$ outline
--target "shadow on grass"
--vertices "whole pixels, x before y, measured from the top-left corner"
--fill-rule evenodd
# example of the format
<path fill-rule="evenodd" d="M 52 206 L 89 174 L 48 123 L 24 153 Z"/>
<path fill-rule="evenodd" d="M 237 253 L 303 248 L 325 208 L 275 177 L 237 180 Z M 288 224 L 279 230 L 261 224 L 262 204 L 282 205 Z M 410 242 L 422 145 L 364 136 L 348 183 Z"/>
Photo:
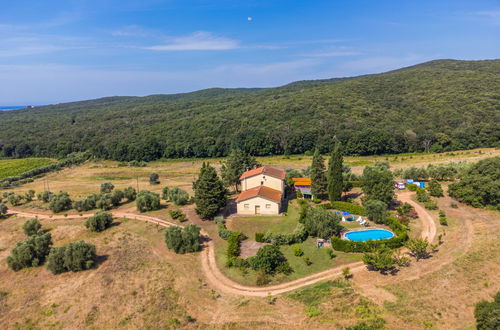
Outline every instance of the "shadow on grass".
<path fill-rule="evenodd" d="M 106 261 L 108 260 L 109 256 L 110 255 L 97 255 L 95 259 L 95 263 L 93 268 L 97 268 L 101 265 Z"/>

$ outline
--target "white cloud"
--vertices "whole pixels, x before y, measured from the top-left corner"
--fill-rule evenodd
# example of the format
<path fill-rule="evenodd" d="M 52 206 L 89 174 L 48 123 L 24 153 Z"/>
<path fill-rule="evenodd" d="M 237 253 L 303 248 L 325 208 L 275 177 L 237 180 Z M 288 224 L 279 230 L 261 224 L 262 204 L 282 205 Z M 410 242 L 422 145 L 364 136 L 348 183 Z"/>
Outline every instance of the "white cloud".
<path fill-rule="evenodd" d="M 401 68 L 419 63 L 436 58 L 436 56 L 425 56 L 412 54 L 407 56 L 395 57 L 370 57 L 357 60 L 349 61 L 339 65 L 338 68 L 339 72 L 344 72 L 357 75 L 357 74 L 378 73 Z"/>
<path fill-rule="evenodd" d="M 472 14 L 477 17 L 482 19 L 488 23 L 494 25 L 500 25 L 500 10 L 490 10 L 486 11 L 479 11 Z"/>
<path fill-rule="evenodd" d="M 161 45 L 157 45 L 144 48 L 146 49 L 160 51 L 178 51 L 201 50 L 229 50 L 239 48 L 240 46 L 238 41 L 224 37 L 216 36 L 209 32 L 199 31 L 189 35 L 180 37 L 171 38 L 168 43 Z"/>
<path fill-rule="evenodd" d="M 357 56 L 362 54 L 361 52 L 351 51 L 324 51 L 322 52 L 316 52 L 300 54 L 300 56 L 309 57 L 333 57 L 352 56 Z"/>
<path fill-rule="evenodd" d="M 43 65 L 0 65 L 0 99 L 5 104 L 43 104 L 81 100 L 116 95 L 142 95 L 187 92 L 200 89 L 215 87 L 269 87 L 282 85 L 293 81 L 305 79 L 314 79 L 317 61 L 310 59 L 304 59 L 297 61 L 267 63 L 269 64 L 240 64 L 219 66 L 202 70 L 135 71 L 100 69 L 85 67 L 67 66 L 55 64 Z"/>

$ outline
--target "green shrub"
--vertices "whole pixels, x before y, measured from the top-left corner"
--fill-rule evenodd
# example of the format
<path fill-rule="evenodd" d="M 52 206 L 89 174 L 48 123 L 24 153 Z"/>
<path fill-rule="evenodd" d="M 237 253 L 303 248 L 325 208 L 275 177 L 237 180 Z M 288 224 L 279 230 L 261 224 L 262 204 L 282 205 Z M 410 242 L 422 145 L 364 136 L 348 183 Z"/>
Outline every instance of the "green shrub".
<path fill-rule="evenodd" d="M 428 188 L 430 196 L 437 197 L 443 197 L 444 195 L 443 189 L 438 181 L 434 179 L 434 180 L 429 181 L 428 186 Z"/>
<path fill-rule="evenodd" d="M 299 257 L 304 255 L 304 253 L 300 246 L 299 245 L 295 245 L 293 248 L 293 252 L 295 256 L 299 256 Z"/>
<path fill-rule="evenodd" d="M 181 217 L 183 215 L 181 211 L 179 210 L 169 210 L 169 214 L 172 218 L 173 219 L 177 219 Z"/>
<path fill-rule="evenodd" d="M 475 304 L 474 316 L 476 320 L 476 328 L 479 330 L 498 330 L 500 323 L 500 292 L 497 292 L 492 302 L 482 300 Z"/>
<path fill-rule="evenodd" d="M 317 204 L 321 203 L 321 200 L 317 198 L 313 198 L 312 201 L 313 203 Z"/>
<path fill-rule="evenodd" d="M 499 179 L 500 157 L 495 157 L 484 159 L 471 166 L 465 172 L 462 176 L 460 182 L 455 182 L 449 185 L 448 190 L 449 195 L 457 200 L 472 206 L 475 207 L 490 207 L 497 210 L 500 210 L 500 198 Z"/>
<path fill-rule="evenodd" d="M 416 193 L 416 200 L 419 202 L 424 203 L 430 201 L 430 199 L 428 195 L 424 189 L 422 188 L 417 188 Z"/>
<path fill-rule="evenodd" d="M 163 190 L 162 198 L 165 200 L 173 202 L 177 205 L 185 205 L 189 203 L 190 199 L 190 197 L 188 193 L 184 190 L 176 186 L 172 188 L 166 187 Z"/>
<path fill-rule="evenodd" d="M 100 192 L 103 193 L 111 193 L 115 187 L 112 183 L 106 182 L 107 183 L 102 183 L 100 187 Z"/>
<path fill-rule="evenodd" d="M 90 230 L 94 232 L 101 232 L 110 227 L 113 221 L 113 215 L 105 211 L 100 211 L 95 214 L 95 215 L 88 218 L 85 224 L 86 227 Z"/>
<path fill-rule="evenodd" d="M 305 256 L 303 259 L 305 264 L 308 266 L 312 265 L 312 262 L 308 256 Z"/>
<path fill-rule="evenodd" d="M 159 175 L 156 173 L 151 173 L 149 177 L 149 181 L 151 185 L 155 185 L 160 183 L 159 179 Z"/>
<path fill-rule="evenodd" d="M 149 191 L 143 190 L 137 195 L 136 201 L 137 209 L 141 212 L 145 212 L 153 210 L 158 210 L 160 207 L 160 196 L 157 194 Z"/>
<path fill-rule="evenodd" d="M 137 194 L 136 190 L 132 187 L 128 187 L 124 189 L 124 196 L 127 200 L 129 202 L 136 200 Z"/>
<path fill-rule="evenodd" d="M 405 246 L 410 250 L 411 254 L 415 257 L 417 261 L 420 259 L 427 258 L 429 255 L 428 246 L 429 248 L 429 242 L 425 239 L 419 238 L 415 238 L 417 239 L 411 239 L 406 242 Z"/>
<path fill-rule="evenodd" d="M 387 206 L 384 202 L 376 200 L 371 199 L 366 201 L 365 200 L 365 204 L 366 214 L 368 218 L 376 223 L 380 224 L 385 222 L 387 215 Z"/>
<path fill-rule="evenodd" d="M 52 242 L 50 233 L 41 233 L 39 230 L 36 234 L 29 236 L 27 240 L 22 242 L 17 243 L 16 247 L 12 251 L 11 255 L 7 259 L 7 263 L 10 268 L 15 271 L 18 271 L 24 268 L 31 267 L 35 267 L 41 265 L 45 261 L 46 257 L 49 253 Z"/>
<path fill-rule="evenodd" d="M 406 185 L 406 187 L 408 190 L 413 192 L 417 190 L 418 186 L 415 184 L 410 184 Z"/>
<path fill-rule="evenodd" d="M 331 259 L 337 258 L 335 257 L 337 256 L 332 249 L 328 249 L 327 252 L 327 253 L 330 258 Z"/>
<path fill-rule="evenodd" d="M 239 256 L 240 254 L 240 244 L 244 237 L 241 233 L 236 231 L 237 232 L 232 232 L 228 240 L 227 249 L 226 253 L 228 260 Z"/>
<path fill-rule="evenodd" d="M 299 198 L 303 198 L 303 195 L 301 191 L 300 190 L 296 190 L 296 197 Z"/>
<path fill-rule="evenodd" d="M 432 200 L 430 200 L 424 203 L 424 207 L 429 210 L 436 210 L 438 209 L 437 202 Z"/>
<path fill-rule="evenodd" d="M 344 212 L 349 212 L 353 214 L 362 216 L 366 216 L 366 212 L 364 207 L 360 205 L 354 203 L 350 203 L 346 202 L 336 201 L 337 202 L 333 202 L 320 205 L 319 207 L 322 207 L 326 209 L 335 209 Z"/>
<path fill-rule="evenodd" d="M 340 225 L 341 217 L 323 208 L 318 207 L 314 208 L 309 206 L 305 206 L 301 211 L 299 222 L 303 224 L 306 231 L 309 235 L 326 239 L 340 232 L 342 228 Z"/>
<path fill-rule="evenodd" d="M 23 225 L 23 230 L 26 236 L 30 236 L 38 234 L 42 226 L 38 220 L 39 219 L 33 219 L 26 221 Z"/>
<path fill-rule="evenodd" d="M 286 258 L 280 250 L 278 246 L 274 245 L 266 245 L 259 249 L 256 256 L 248 259 L 251 265 L 255 270 L 261 270 L 267 274 L 272 274 L 279 271 L 282 272 L 290 272 L 291 269 Z"/>
<path fill-rule="evenodd" d="M 38 194 L 37 199 L 46 203 L 48 203 L 53 194 L 49 191 L 45 191 L 42 193 Z"/>
<path fill-rule="evenodd" d="M 448 224 L 445 212 L 441 210 L 439 212 L 439 221 L 441 225 L 445 226 L 449 225 Z"/>
<path fill-rule="evenodd" d="M 287 245 L 291 244 L 300 243 L 306 240 L 308 236 L 307 232 L 304 225 L 302 223 L 298 223 L 296 227 L 293 232 L 288 234 L 278 233 L 267 232 L 264 234 L 263 241 L 264 242 L 272 243 L 278 245 Z"/>
<path fill-rule="evenodd" d="M 2 202 L 0 200 L 0 217 L 2 217 L 6 215 L 8 211 L 8 207 Z"/>
<path fill-rule="evenodd" d="M 195 225 L 189 224 L 183 229 L 177 226 L 172 226 L 168 228 L 165 232 L 165 240 L 167 247 L 177 253 L 185 253 L 196 252 L 200 250 L 200 233 L 201 229 Z"/>
<path fill-rule="evenodd" d="M 375 270 L 380 271 L 384 273 L 395 268 L 395 261 L 392 250 L 382 247 L 372 252 L 366 252 L 363 256 L 363 261 L 366 265 Z"/>
<path fill-rule="evenodd" d="M 68 193 L 62 191 L 58 194 L 54 195 L 51 196 L 49 204 L 49 209 L 55 213 L 56 213 L 68 210 L 72 208 L 72 202 L 70 198 Z"/>
<path fill-rule="evenodd" d="M 47 267 L 53 274 L 57 274 L 70 271 L 77 272 L 89 269 L 94 266 L 96 257 L 96 250 L 94 245 L 81 241 L 70 243 L 64 246 L 58 247 L 51 249 L 48 259 L 48 263 Z"/>
<path fill-rule="evenodd" d="M 264 242 L 264 233 L 255 233 L 255 241 L 258 242 Z"/>

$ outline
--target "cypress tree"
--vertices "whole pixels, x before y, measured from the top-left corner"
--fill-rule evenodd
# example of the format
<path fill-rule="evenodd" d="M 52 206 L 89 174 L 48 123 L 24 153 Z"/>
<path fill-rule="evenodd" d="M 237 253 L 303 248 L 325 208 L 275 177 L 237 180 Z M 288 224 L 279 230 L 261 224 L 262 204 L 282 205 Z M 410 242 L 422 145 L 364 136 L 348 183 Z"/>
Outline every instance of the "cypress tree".
<path fill-rule="evenodd" d="M 328 193 L 330 201 L 340 201 L 343 189 L 343 176 L 342 169 L 343 159 L 340 148 L 340 144 L 337 142 L 332 152 L 329 164 L 328 175 Z"/>
<path fill-rule="evenodd" d="M 318 149 L 316 149 L 312 160 L 311 171 L 311 182 L 312 180 L 311 189 L 312 195 L 316 198 L 325 199 L 327 195 L 327 186 L 326 171 L 323 158 L 320 153 Z"/>
<path fill-rule="evenodd" d="M 228 192 L 222 181 L 217 174 L 215 168 L 204 162 L 201 167 L 198 179 L 193 184 L 194 196 L 194 200 L 196 204 L 196 212 L 203 218 L 211 218 L 216 215 L 220 208 L 226 205 Z"/>
<path fill-rule="evenodd" d="M 260 166 L 259 162 L 254 157 L 240 149 L 232 149 L 226 161 L 223 162 L 221 169 L 221 175 L 224 182 L 226 186 L 234 186 L 237 193 L 238 189 L 239 180 L 240 176 L 246 171 Z"/>

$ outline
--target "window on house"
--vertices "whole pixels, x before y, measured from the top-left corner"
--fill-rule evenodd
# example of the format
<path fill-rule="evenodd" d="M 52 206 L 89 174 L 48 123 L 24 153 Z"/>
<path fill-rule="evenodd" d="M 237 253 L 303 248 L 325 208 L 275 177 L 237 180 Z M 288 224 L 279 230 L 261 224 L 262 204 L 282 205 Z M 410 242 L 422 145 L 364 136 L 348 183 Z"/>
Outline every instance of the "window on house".
<path fill-rule="evenodd" d="M 249 208 L 249 204 L 244 204 L 244 208 L 247 209 Z"/>
<path fill-rule="evenodd" d="M 266 208 L 269 208 L 267 209 L 271 208 L 271 204 L 266 204 Z"/>
<path fill-rule="evenodd" d="M 261 185 L 265 184 L 264 183 L 264 181 L 261 181 Z"/>

